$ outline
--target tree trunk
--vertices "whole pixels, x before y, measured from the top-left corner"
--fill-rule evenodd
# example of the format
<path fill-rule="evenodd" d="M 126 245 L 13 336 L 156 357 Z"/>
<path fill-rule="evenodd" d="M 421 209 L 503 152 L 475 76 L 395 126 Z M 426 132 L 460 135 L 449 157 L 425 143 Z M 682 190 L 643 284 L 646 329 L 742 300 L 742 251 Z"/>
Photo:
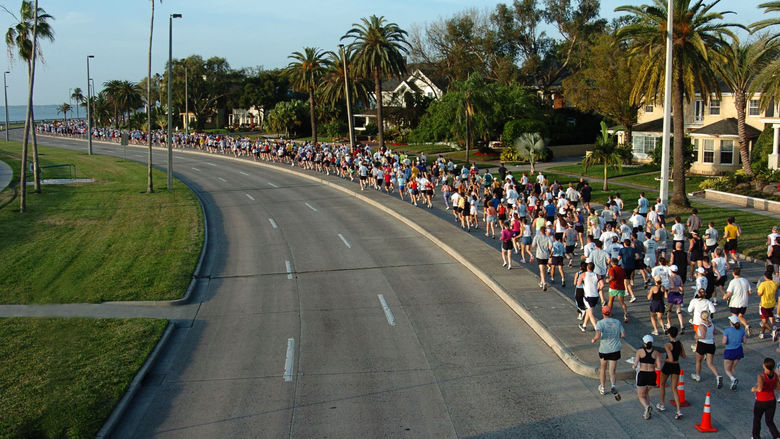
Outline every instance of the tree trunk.
<path fill-rule="evenodd" d="M 750 153 L 749 153 L 745 127 L 746 111 L 746 93 L 743 91 L 737 91 L 735 94 L 735 105 L 737 113 L 738 127 L 738 131 L 739 141 L 738 139 L 739 152 L 742 162 L 742 167 L 747 175 L 753 175 Z"/>
<path fill-rule="evenodd" d="M 466 151 L 466 165 L 468 166 L 470 162 L 470 157 L 471 135 L 471 119 L 468 113 L 468 109 L 466 109 L 466 137 L 465 141 Z"/>
<path fill-rule="evenodd" d="M 151 9 L 150 30 L 148 59 L 147 82 L 147 110 L 148 132 L 148 147 L 147 170 L 147 193 L 154 193 L 153 185 L 152 162 L 152 125 L 151 102 L 151 79 L 152 51 L 153 31 L 155 0 L 151 0 Z"/>
<path fill-rule="evenodd" d="M 310 86 L 309 91 L 310 115 L 311 124 L 312 132 L 312 141 L 315 146 L 317 142 L 317 129 L 315 111 L 314 92 L 314 88 Z"/>
<path fill-rule="evenodd" d="M 34 193 L 41 193 L 40 172 L 40 166 L 37 145 L 37 138 L 35 132 L 34 117 L 33 102 L 35 71 L 37 52 L 37 38 L 38 0 L 35 0 L 33 7 L 33 24 L 32 47 L 32 52 L 30 65 L 29 84 L 29 101 L 28 116 L 30 119 L 30 132 L 32 136 L 33 144 L 33 166 L 34 188 Z"/>
<path fill-rule="evenodd" d="M 604 175 L 603 186 L 602 190 L 605 192 L 608 191 L 608 185 L 607 180 L 608 172 L 607 165 L 608 164 L 604 163 Z"/>
<path fill-rule="evenodd" d="M 685 183 L 684 154 L 684 142 L 685 138 L 684 127 L 683 90 L 684 86 L 682 76 L 682 65 L 678 60 L 674 75 L 672 90 L 672 108 L 674 116 L 673 121 L 673 161 L 672 178 L 674 185 L 673 193 L 670 204 L 680 207 L 690 207 L 690 203 L 687 197 Z"/>
<path fill-rule="evenodd" d="M 382 96 L 381 79 L 379 73 L 378 69 L 374 71 L 375 90 L 376 104 L 376 110 L 378 130 L 378 135 L 377 137 L 380 149 L 384 147 L 384 132 L 382 110 Z"/>

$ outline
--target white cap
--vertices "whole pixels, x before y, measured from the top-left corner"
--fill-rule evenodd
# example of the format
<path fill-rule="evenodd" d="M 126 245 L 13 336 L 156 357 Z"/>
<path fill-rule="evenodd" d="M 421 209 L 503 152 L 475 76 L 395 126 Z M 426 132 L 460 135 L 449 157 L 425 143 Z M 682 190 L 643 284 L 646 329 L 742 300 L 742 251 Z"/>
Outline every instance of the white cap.
<path fill-rule="evenodd" d="M 676 272 L 678 271 L 678 269 L 677 265 L 672 265 L 669 267 L 671 271 Z"/>
<path fill-rule="evenodd" d="M 552 224 L 552 222 L 548 221 L 547 221 L 546 225 L 549 226 L 553 225 Z"/>
<path fill-rule="evenodd" d="M 729 317 L 729 321 L 733 324 L 735 324 L 739 323 L 739 318 L 735 315 L 730 315 Z"/>
<path fill-rule="evenodd" d="M 652 335 L 648 334 L 644 336 L 643 336 L 642 340 L 645 344 L 649 343 L 653 343 L 654 340 Z"/>
<path fill-rule="evenodd" d="M 703 274 L 705 273 L 705 269 L 702 267 L 698 267 L 696 270 L 697 273 Z"/>

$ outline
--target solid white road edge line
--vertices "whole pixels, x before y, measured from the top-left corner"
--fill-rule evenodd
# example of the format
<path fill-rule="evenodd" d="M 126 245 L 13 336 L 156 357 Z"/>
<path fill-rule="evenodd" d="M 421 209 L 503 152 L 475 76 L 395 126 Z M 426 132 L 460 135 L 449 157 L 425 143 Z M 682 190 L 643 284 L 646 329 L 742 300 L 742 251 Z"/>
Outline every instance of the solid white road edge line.
<path fill-rule="evenodd" d="M 305 202 L 305 205 L 313 211 L 317 212 L 317 209 L 315 208 L 307 202 Z"/>
<path fill-rule="evenodd" d="M 294 352 L 294 343 L 295 343 L 293 338 L 289 338 L 287 347 L 285 364 L 284 373 L 284 382 L 291 382 L 293 378 Z"/>
<path fill-rule="evenodd" d="M 377 295 L 387 319 L 388 323 L 392 326 L 396 326 L 396 322 L 394 316 L 387 303 L 383 295 L 379 294 Z"/>
<path fill-rule="evenodd" d="M 250 200 L 255 201 L 255 198 L 249 194 L 247 193 L 246 195 Z"/>
<path fill-rule="evenodd" d="M 275 221 L 271 218 L 268 219 L 273 228 L 276 229 L 278 227 Z"/>
<path fill-rule="evenodd" d="M 351 248 L 351 245 L 342 234 L 339 233 L 338 235 L 339 237 L 343 242 L 345 244 L 347 248 Z"/>
<path fill-rule="evenodd" d="M 288 279 L 293 279 L 293 276 L 291 266 L 291 262 L 288 260 L 285 261 L 285 262 L 288 275 Z"/>

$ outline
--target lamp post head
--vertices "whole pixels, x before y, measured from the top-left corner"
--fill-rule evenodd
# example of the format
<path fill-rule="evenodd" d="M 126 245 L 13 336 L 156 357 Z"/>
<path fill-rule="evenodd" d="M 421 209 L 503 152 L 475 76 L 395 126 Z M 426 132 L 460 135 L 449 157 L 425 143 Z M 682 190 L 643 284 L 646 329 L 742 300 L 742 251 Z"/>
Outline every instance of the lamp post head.
<path fill-rule="evenodd" d="M 94 55 L 87 55 L 88 60 L 90 58 L 94 58 Z"/>
<path fill-rule="evenodd" d="M 177 14 L 171 14 L 170 17 L 173 18 L 182 18 L 182 14 L 175 13 Z"/>

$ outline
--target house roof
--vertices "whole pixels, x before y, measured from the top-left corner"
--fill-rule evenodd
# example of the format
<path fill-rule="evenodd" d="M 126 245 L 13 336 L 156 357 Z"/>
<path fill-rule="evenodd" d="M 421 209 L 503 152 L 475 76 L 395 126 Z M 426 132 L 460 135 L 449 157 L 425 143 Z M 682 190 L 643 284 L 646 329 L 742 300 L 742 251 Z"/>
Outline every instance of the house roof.
<path fill-rule="evenodd" d="M 659 133 L 663 131 L 663 118 L 660 118 L 636 125 L 632 127 L 632 132 L 659 132 Z M 671 122 L 670 132 L 674 132 L 673 116 Z"/>
<path fill-rule="evenodd" d="M 445 78 L 443 78 L 434 66 L 423 63 L 411 63 L 407 65 L 407 75 L 401 78 L 395 77 L 389 78 L 382 81 L 382 91 L 394 91 L 402 82 L 407 81 L 413 77 L 418 70 L 422 73 L 424 81 L 429 81 L 441 90 L 445 92 L 449 83 Z"/>
<path fill-rule="evenodd" d="M 733 118 L 727 118 L 713 123 L 691 132 L 694 134 L 716 136 L 722 136 L 726 135 L 731 136 L 738 136 L 738 119 L 731 117 Z M 751 125 L 745 124 L 745 130 L 748 138 L 757 138 L 762 132 Z"/>

